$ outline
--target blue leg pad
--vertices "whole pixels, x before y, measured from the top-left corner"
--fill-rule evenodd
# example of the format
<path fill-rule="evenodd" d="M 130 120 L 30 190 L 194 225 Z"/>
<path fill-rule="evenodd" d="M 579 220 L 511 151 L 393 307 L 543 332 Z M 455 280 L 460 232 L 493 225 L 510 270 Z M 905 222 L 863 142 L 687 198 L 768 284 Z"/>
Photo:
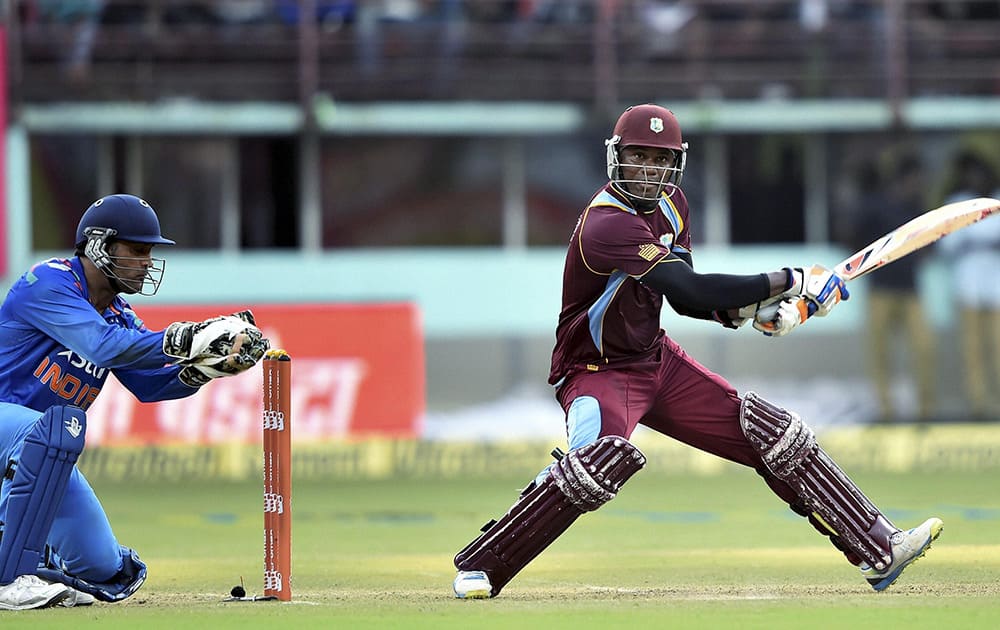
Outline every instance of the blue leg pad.
<path fill-rule="evenodd" d="M 122 569 L 105 582 L 94 582 L 82 579 L 66 572 L 57 559 L 50 557 L 34 571 L 38 576 L 51 582 L 60 582 L 80 591 L 88 593 L 102 601 L 109 602 L 118 602 L 134 594 L 144 583 L 147 573 L 147 567 L 139 558 L 135 551 L 121 544 Z"/>
<path fill-rule="evenodd" d="M 0 513 L 0 585 L 9 583 L 21 575 L 36 573 L 56 513 L 64 495 L 71 472 L 85 444 L 86 416 L 80 408 L 69 406 L 53 406 L 42 415 L 25 438 L 20 454 L 16 462 L 11 462 L 13 472 L 7 494 L 3 499 L 4 508 Z"/>

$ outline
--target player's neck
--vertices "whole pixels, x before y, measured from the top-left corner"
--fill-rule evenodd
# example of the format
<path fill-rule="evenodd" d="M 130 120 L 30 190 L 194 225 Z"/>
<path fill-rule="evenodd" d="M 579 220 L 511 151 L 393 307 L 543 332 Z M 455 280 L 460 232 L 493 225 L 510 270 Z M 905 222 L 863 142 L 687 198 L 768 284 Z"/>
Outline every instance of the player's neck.
<path fill-rule="evenodd" d="M 88 294 L 88 300 L 95 309 L 100 313 L 107 309 L 115 298 L 116 294 L 107 276 L 101 271 L 87 258 L 81 257 L 82 263 L 87 284 Z"/>
<path fill-rule="evenodd" d="M 106 277 L 103 281 L 104 286 L 100 287 L 96 287 L 89 283 L 89 301 L 99 313 L 103 313 L 110 305 L 117 294 L 109 286 Z"/>

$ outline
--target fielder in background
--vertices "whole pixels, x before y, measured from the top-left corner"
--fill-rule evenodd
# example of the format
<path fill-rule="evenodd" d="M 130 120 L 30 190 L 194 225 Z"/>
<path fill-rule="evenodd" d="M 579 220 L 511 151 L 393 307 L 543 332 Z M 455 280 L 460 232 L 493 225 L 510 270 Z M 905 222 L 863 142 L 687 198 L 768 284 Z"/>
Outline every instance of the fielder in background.
<path fill-rule="evenodd" d="M 147 201 L 120 193 L 99 199 L 87 209 L 77 227 L 74 257 L 38 262 L 14 283 L 0 308 L 0 460 L 4 469 L 0 491 L 0 609 L 13 610 L 122 601 L 137 591 L 146 577 L 146 567 L 134 550 L 119 543 L 95 494 L 75 464 L 85 444 L 87 412 L 110 373 L 142 402 L 181 398 L 193 394 L 214 378 L 238 374 L 255 365 L 269 346 L 248 311 L 198 322 L 174 322 L 164 331 L 149 331 L 121 294 L 155 294 L 163 275 L 163 260 L 152 256 L 153 246 L 175 244 L 161 235 L 158 217 Z"/>
<path fill-rule="evenodd" d="M 789 268 L 754 275 L 702 274 L 693 271 L 688 203 L 680 187 L 688 149 L 673 113 L 649 103 L 625 110 L 606 143 L 609 183 L 597 191 L 578 221 L 570 242 L 564 271 L 562 301 L 549 380 L 565 413 L 569 452 L 554 451 L 556 460 L 538 474 L 499 521 L 491 521 L 455 558 L 454 594 L 460 598 L 496 597 L 509 581 L 583 514 L 605 505 L 645 463 L 645 456 L 628 440 L 639 424 L 702 450 L 755 469 L 777 495 L 833 542 L 877 592 L 888 588 L 908 565 L 920 557 L 942 530 L 942 522 L 935 517 L 908 531 L 899 530 L 859 489 L 817 443 L 814 434 L 798 415 L 750 391 L 741 396 L 726 380 L 697 363 L 660 328 L 660 312 L 664 297 L 677 313 L 737 328 L 752 318 L 754 327 L 770 336 L 785 335 L 812 315 L 824 316 L 848 294 L 843 279 L 824 267 Z"/>

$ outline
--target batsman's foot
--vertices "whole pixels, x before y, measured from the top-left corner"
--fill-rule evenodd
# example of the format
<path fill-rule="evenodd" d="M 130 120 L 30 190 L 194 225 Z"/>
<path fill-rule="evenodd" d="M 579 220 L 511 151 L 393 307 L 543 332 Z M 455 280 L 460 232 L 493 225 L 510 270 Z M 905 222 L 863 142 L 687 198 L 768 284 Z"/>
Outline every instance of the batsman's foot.
<path fill-rule="evenodd" d="M 34 575 L 22 575 L 9 584 L 0 586 L 0 610 L 24 610 L 49 607 L 59 603 L 68 596 L 69 590 L 65 585 L 50 583 Z"/>
<path fill-rule="evenodd" d="M 943 528 L 943 522 L 937 518 L 930 518 L 920 525 L 907 531 L 899 531 L 891 537 L 892 553 L 892 563 L 881 572 L 865 564 L 860 565 L 861 572 L 875 591 L 881 592 L 893 584 L 903 571 L 907 567 L 923 556 L 934 540 L 938 538 Z"/>
<path fill-rule="evenodd" d="M 453 585 L 454 594 L 456 598 L 465 599 L 486 599 L 491 597 L 492 587 L 488 577 L 486 573 L 482 571 L 459 571 L 454 580 Z"/>

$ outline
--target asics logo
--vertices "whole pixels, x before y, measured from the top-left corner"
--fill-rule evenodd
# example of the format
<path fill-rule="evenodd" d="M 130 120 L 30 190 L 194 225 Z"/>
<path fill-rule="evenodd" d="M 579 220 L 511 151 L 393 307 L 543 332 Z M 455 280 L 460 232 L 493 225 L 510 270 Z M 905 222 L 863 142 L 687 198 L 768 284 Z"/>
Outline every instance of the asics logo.
<path fill-rule="evenodd" d="M 64 422 L 64 425 L 67 431 L 73 438 L 77 438 L 83 430 L 83 426 L 77 417 L 74 416 Z"/>

